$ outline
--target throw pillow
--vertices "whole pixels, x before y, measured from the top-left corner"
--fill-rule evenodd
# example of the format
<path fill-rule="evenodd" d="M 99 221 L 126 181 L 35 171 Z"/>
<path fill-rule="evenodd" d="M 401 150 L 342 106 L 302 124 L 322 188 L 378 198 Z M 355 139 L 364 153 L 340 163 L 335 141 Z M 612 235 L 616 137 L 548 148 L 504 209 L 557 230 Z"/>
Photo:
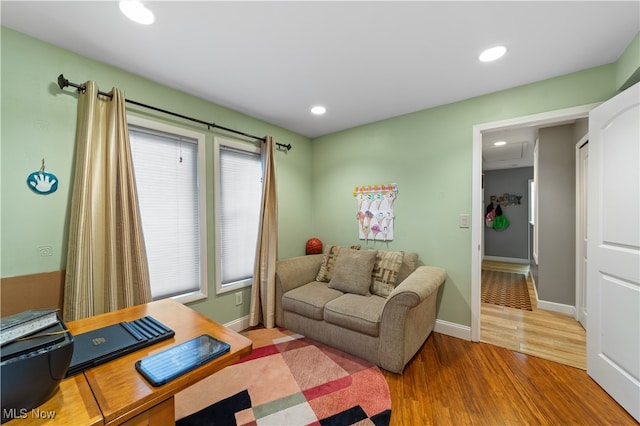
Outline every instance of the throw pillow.
<path fill-rule="evenodd" d="M 326 244 L 325 246 L 323 258 L 316 280 L 322 282 L 330 282 L 331 280 L 336 258 L 340 249 L 345 247 L 338 246 Z M 359 250 L 361 245 L 354 245 L 349 248 Z"/>
<path fill-rule="evenodd" d="M 375 263 L 373 268 L 371 284 L 371 293 L 372 293 L 385 298 L 393 291 L 397 282 L 398 274 L 402 265 L 404 254 L 404 252 L 398 251 L 387 251 L 379 250 L 377 254 Z"/>
<path fill-rule="evenodd" d="M 370 295 L 369 289 L 371 284 L 371 274 L 376 258 L 377 251 L 373 250 L 362 251 L 346 248 L 342 248 L 338 253 L 336 259 L 332 277 L 328 285 L 329 288 L 336 289 L 346 293 L 350 293 L 362 295 Z"/>
<path fill-rule="evenodd" d="M 398 274 L 397 284 L 399 284 L 406 279 L 409 275 L 415 271 L 417 267 L 418 257 L 417 253 L 405 253 L 404 257 L 403 255 L 402 265 Z"/>

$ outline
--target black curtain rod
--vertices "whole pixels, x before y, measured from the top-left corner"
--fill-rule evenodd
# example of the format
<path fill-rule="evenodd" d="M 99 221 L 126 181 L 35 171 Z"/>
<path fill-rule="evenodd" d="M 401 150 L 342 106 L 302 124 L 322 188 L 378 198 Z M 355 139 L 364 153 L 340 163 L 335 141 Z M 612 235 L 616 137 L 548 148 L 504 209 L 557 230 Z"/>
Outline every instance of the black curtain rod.
<path fill-rule="evenodd" d="M 125 99 L 126 102 L 132 104 L 159 112 L 177 117 L 205 125 L 209 128 L 216 128 L 265 142 L 265 138 L 256 136 L 212 123 L 209 123 L 199 119 L 176 113 L 129 99 Z M 70 82 L 61 73 L 57 80 L 59 88 L 63 89 L 69 86 L 76 88 L 79 91 L 86 91 L 86 86 Z M 279 148 L 283 148 L 288 151 L 292 148 L 290 144 L 275 143 Z M 103 96 L 112 97 L 112 94 L 99 91 L 98 93 Z"/>

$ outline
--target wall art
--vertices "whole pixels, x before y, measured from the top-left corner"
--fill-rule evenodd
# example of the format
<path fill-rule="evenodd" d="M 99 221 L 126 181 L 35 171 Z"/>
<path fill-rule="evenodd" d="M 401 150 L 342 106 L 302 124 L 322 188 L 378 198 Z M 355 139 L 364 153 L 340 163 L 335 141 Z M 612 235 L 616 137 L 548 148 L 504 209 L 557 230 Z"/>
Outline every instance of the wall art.
<path fill-rule="evenodd" d="M 393 206 L 398 193 L 397 184 L 393 184 L 372 185 L 356 186 L 353 192 L 353 195 L 357 202 L 358 209 L 356 217 L 358 224 L 358 229 L 359 239 L 364 240 L 369 240 L 388 241 L 393 239 L 394 219 Z"/>
<path fill-rule="evenodd" d="M 522 195 L 516 195 L 507 193 L 503 193 L 505 194 L 499 196 L 493 195 L 490 196 L 490 201 L 495 204 L 499 204 L 503 206 L 516 205 L 520 205 L 521 203 Z"/>
<path fill-rule="evenodd" d="M 56 191 L 58 187 L 58 179 L 53 173 L 45 172 L 45 163 L 43 158 L 40 170 L 31 173 L 27 178 L 27 183 L 30 189 L 36 193 L 44 195 L 52 193 Z"/>

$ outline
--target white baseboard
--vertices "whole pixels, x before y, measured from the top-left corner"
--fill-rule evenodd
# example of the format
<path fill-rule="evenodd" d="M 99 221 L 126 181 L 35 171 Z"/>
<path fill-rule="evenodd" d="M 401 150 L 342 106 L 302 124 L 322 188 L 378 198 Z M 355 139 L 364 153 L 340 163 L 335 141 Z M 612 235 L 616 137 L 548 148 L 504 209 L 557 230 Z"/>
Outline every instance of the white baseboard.
<path fill-rule="evenodd" d="M 574 317 L 576 316 L 576 310 L 575 306 L 561 304 L 553 302 L 550 302 L 539 300 L 537 302 L 537 308 L 560 313 L 570 315 Z"/>
<path fill-rule="evenodd" d="M 439 333 L 469 341 L 471 340 L 471 331 L 469 326 L 464 326 L 459 324 L 437 319 L 434 327 L 434 331 Z M 223 325 L 237 332 L 240 332 L 249 328 L 250 327 L 249 320 L 249 316 L 245 316 L 228 323 Z"/>
<path fill-rule="evenodd" d="M 224 324 L 225 327 L 227 327 L 236 332 L 240 332 L 249 328 L 250 326 L 249 317 L 248 315 L 243 317 L 242 317 L 235 320 L 231 322 Z"/>
<path fill-rule="evenodd" d="M 434 331 L 439 333 L 469 341 L 471 341 L 471 330 L 469 326 L 464 326 L 459 324 L 437 319 L 434 327 Z"/>
<path fill-rule="evenodd" d="M 485 256 L 484 255 L 483 260 L 491 261 L 495 261 L 511 263 L 522 264 L 528 264 L 530 263 L 528 259 L 518 258 L 503 257 L 493 256 Z"/>

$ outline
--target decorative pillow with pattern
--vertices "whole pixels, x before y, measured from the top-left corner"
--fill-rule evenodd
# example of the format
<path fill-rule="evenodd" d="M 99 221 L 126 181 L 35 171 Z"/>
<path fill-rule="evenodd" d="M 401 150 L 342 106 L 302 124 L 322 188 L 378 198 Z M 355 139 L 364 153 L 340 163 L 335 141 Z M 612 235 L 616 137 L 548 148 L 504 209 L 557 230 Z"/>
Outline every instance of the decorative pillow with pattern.
<path fill-rule="evenodd" d="M 326 244 L 324 249 L 324 253 L 323 258 L 320 269 L 316 278 L 316 281 L 325 282 L 330 282 L 332 277 L 333 271 L 335 264 L 336 258 L 340 249 L 345 246 L 338 246 Z M 353 245 L 348 248 L 358 250 L 360 249 L 360 245 Z"/>
<path fill-rule="evenodd" d="M 377 253 L 376 260 L 373 268 L 371 280 L 371 293 L 386 298 L 393 290 L 398 282 L 398 274 L 403 262 L 404 252 L 400 251 L 387 251 L 379 250 Z"/>
<path fill-rule="evenodd" d="M 366 296 L 370 294 L 371 276 L 372 271 L 376 258 L 376 251 L 367 250 L 363 251 L 347 248 L 343 248 L 339 250 L 335 263 L 332 278 L 328 285 L 329 288 L 336 289 L 346 293 L 356 294 Z"/>

